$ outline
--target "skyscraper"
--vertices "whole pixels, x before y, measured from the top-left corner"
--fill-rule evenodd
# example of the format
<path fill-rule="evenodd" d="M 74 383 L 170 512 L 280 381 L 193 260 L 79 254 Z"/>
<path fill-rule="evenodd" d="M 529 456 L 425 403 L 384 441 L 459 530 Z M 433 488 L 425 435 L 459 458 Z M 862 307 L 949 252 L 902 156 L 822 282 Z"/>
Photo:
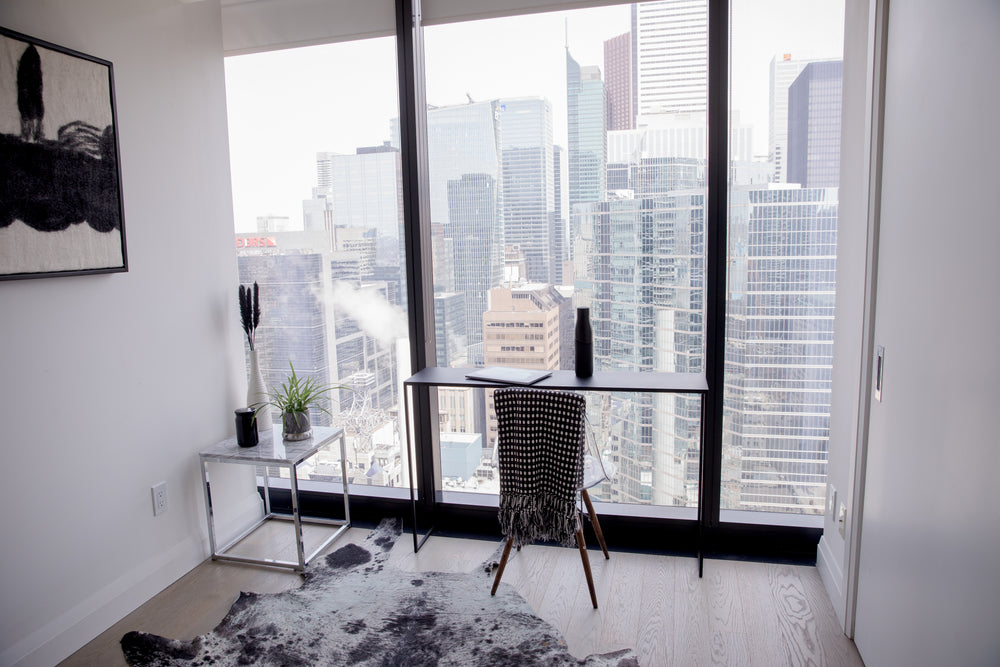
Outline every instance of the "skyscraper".
<path fill-rule="evenodd" d="M 789 183 L 798 183 L 807 188 L 839 187 L 840 134 L 843 62 L 838 60 L 808 63 L 789 88 L 788 97 L 788 162 L 787 179 Z"/>
<path fill-rule="evenodd" d="M 558 240 L 554 237 L 555 198 L 552 113 L 549 101 L 539 97 L 526 98 L 506 98 L 498 101 L 503 185 L 503 236 L 505 244 L 519 246 L 527 261 L 527 280 L 542 283 L 555 283 L 561 270 L 556 252 Z"/>
<path fill-rule="evenodd" d="M 604 88 L 599 68 L 592 66 L 582 67 L 572 58 L 567 47 L 566 58 L 567 65 L 568 155 L 568 198 L 571 235 L 576 233 L 575 209 L 578 204 L 585 204 L 604 200 L 606 192 L 606 136 L 604 116 L 605 108 Z"/>
<path fill-rule="evenodd" d="M 289 363 L 293 364 L 298 375 L 311 378 L 322 384 L 338 381 L 335 340 L 329 309 L 332 284 L 326 235 L 321 232 L 276 232 L 269 237 L 270 244 L 263 248 L 239 241 L 253 238 L 246 235 L 237 235 L 239 249 L 237 255 L 240 284 L 259 283 L 262 317 L 256 335 L 256 346 L 265 387 L 281 386 L 290 372 Z M 336 391 L 323 401 L 327 410 L 336 413 L 339 406 Z M 330 424 L 330 416 L 315 410 L 311 416 L 320 425 Z"/>
<path fill-rule="evenodd" d="M 627 32 L 604 42 L 604 70 L 607 101 L 606 120 L 606 130 L 610 131 L 631 129 L 633 125 L 632 98 L 632 69 L 631 34 Z"/>
<path fill-rule="evenodd" d="M 838 208 L 835 188 L 772 187 L 767 189 L 734 189 L 731 194 L 730 246 L 747 249 L 730 262 L 724 413 L 723 508 L 819 513 L 823 511 L 829 428 L 832 366 Z"/>
<path fill-rule="evenodd" d="M 812 62 L 830 62 L 827 60 L 794 59 L 790 52 L 772 57 L 769 69 L 769 104 L 768 159 L 773 167 L 773 182 L 787 182 L 788 138 L 788 99 L 789 88 L 804 68 Z"/>
<path fill-rule="evenodd" d="M 578 291 L 590 299 L 596 369 L 642 372 L 700 372 L 702 367 L 702 337 L 704 266 L 704 187 L 677 190 L 686 184 L 697 186 L 705 168 L 695 160 L 665 158 L 634 166 L 636 196 L 585 205 L 578 242 Z M 610 397 L 611 404 L 602 411 L 615 417 L 600 428 L 599 437 L 613 443 L 619 466 L 618 476 L 611 487 L 611 499 L 625 502 L 686 505 L 696 498 L 700 419 L 700 401 L 695 397 L 680 395 L 636 394 Z M 642 188 L 671 190 L 670 194 L 644 195 Z"/>
<path fill-rule="evenodd" d="M 608 163 L 636 163 L 646 158 L 693 158 L 703 161 L 707 159 L 707 127 L 703 116 L 691 114 L 661 114 L 644 117 L 644 126 L 634 129 L 608 132 Z M 751 126 L 742 123 L 738 112 L 732 111 L 730 125 L 730 156 L 733 163 L 748 163 L 752 161 L 753 130 Z"/>
<path fill-rule="evenodd" d="M 466 364 L 466 313 L 464 301 L 464 295 L 456 292 L 447 292 L 442 291 L 434 293 L 434 304 L 435 324 L 438 329 L 445 331 L 445 336 L 436 336 L 436 362 L 438 366 L 447 367 Z"/>
<path fill-rule="evenodd" d="M 503 175 L 501 171 L 501 110 L 497 100 L 429 109 L 427 113 L 430 208 L 432 234 L 435 256 L 435 290 L 462 293 L 465 311 L 467 365 L 482 365 L 482 313 L 487 309 L 487 291 L 501 282 L 503 231 Z M 392 121 L 394 147 L 399 145 L 398 118 Z M 436 334 L 439 338 L 448 334 L 438 326 Z"/>
<path fill-rule="evenodd" d="M 398 150 L 388 145 L 358 148 L 355 154 L 342 155 L 330 153 L 318 153 L 317 166 L 319 186 L 329 188 L 334 226 L 369 228 L 376 230 L 376 247 L 375 264 L 382 266 L 399 265 L 403 256 L 400 240 L 402 227 L 401 166 Z"/>
<path fill-rule="evenodd" d="M 429 109 L 427 114 L 428 130 L 428 149 L 431 222 L 447 224 L 453 222 L 449 217 L 449 183 L 466 175 L 480 174 L 488 176 L 495 184 L 493 210 L 499 217 L 502 213 L 501 139 L 498 119 L 501 112 L 494 100 Z M 503 218 L 497 217 L 497 223 Z"/>
<path fill-rule="evenodd" d="M 554 202 L 555 206 L 553 220 L 553 251 L 559 264 L 559 272 L 554 282 L 561 285 L 571 285 L 573 281 L 572 265 L 570 261 L 571 253 L 571 242 L 568 225 L 566 195 L 566 190 L 564 186 L 563 177 L 567 172 L 567 155 L 564 147 L 556 145 L 553 152 L 554 156 Z"/>
<path fill-rule="evenodd" d="M 448 229 L 454 253 L 454 289 L 463 295 L 466 312 L 467 359 L 469 365 L 479 366 L 483 365 L 483 314 L 488 308 L 488 291 L 501 283 L 502 275 L 499 213 L 497 209 L 497 182 L 488 174 L 464 174 L 459 178 L 447 182 L 449 223 Z M 444 331 L 439 328 L 436 335 L 445 335 Z"/>
<path fill-rule="evenodd" d="M 707 0 L 665 0 L 658 2 L 645 2 L 632 5 L 632 26 L 631 33 L 633 72 L 633 112 L 639 116 L 658 114 L 704 114 L 707 110 L 708 21 Z"/>

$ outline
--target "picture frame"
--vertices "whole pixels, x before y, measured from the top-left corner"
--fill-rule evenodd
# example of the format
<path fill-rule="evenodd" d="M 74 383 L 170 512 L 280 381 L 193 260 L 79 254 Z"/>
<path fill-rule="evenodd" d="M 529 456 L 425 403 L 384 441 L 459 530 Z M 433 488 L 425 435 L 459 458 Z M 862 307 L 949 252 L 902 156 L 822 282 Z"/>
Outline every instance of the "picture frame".
<path fill-rule="evenodd" d="M 111 62 L 0 27 L 0 280 L 126 272 L 128 268 L 113 67 Z"/>

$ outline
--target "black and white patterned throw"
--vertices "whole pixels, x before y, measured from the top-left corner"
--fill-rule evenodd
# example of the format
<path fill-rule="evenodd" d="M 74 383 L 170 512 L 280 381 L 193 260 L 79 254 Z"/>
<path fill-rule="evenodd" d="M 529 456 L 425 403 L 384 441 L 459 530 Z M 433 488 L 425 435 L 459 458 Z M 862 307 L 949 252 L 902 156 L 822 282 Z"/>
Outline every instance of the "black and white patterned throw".
<path fill-rule="evenodd" d="M 583 458 L 585 446 L 586 402 L 582 395 L 569 392 L 529 388 L 505 388 L 495 391 L 494 398 L 498 427 L 498 459 L 500 479 L 500 502 L 499 519 L 502 531 L 517 546 L 549 539 L 567 546 L 575 546 L 577 494 L 583 479 Z"/>

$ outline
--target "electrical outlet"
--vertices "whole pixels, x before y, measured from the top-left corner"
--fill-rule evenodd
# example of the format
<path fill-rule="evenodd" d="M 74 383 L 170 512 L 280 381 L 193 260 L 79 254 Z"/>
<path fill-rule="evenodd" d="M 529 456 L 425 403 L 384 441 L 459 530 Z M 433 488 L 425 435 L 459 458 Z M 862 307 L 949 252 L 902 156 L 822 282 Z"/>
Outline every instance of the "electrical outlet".
<path fill-rule="evenodd" d="M 847 509 L 845 503 L 841 502 L 837 514 L 837 520 L 838 530 L 841 536 L 845 538 L 846 530 Z"/>
<path fill-rule="evenodd" d="M 827 492 L 825 513 L 833 518 L 835 513 L 837 498 L 837 489 L 832 485 L 827 484 Z"/>
<path fill-rule="evenodd" d="M 151 488 L 152 496 L 154 517 L 167 511 L 168 506 L 167 493 L 167 485 L 165 481 L 155 485 Z"/>

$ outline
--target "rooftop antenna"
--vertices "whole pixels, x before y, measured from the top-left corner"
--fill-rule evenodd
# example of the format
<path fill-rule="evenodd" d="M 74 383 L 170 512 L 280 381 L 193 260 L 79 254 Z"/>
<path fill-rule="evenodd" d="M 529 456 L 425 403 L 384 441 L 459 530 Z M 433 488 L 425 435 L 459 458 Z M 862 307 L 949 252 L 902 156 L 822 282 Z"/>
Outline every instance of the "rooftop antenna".
<path fill-rule="evenodd" d="M 568 17 L 564 17 L 565 27 L 565 47 L 568 53 L 569 48 L 568 41 Z"/>

